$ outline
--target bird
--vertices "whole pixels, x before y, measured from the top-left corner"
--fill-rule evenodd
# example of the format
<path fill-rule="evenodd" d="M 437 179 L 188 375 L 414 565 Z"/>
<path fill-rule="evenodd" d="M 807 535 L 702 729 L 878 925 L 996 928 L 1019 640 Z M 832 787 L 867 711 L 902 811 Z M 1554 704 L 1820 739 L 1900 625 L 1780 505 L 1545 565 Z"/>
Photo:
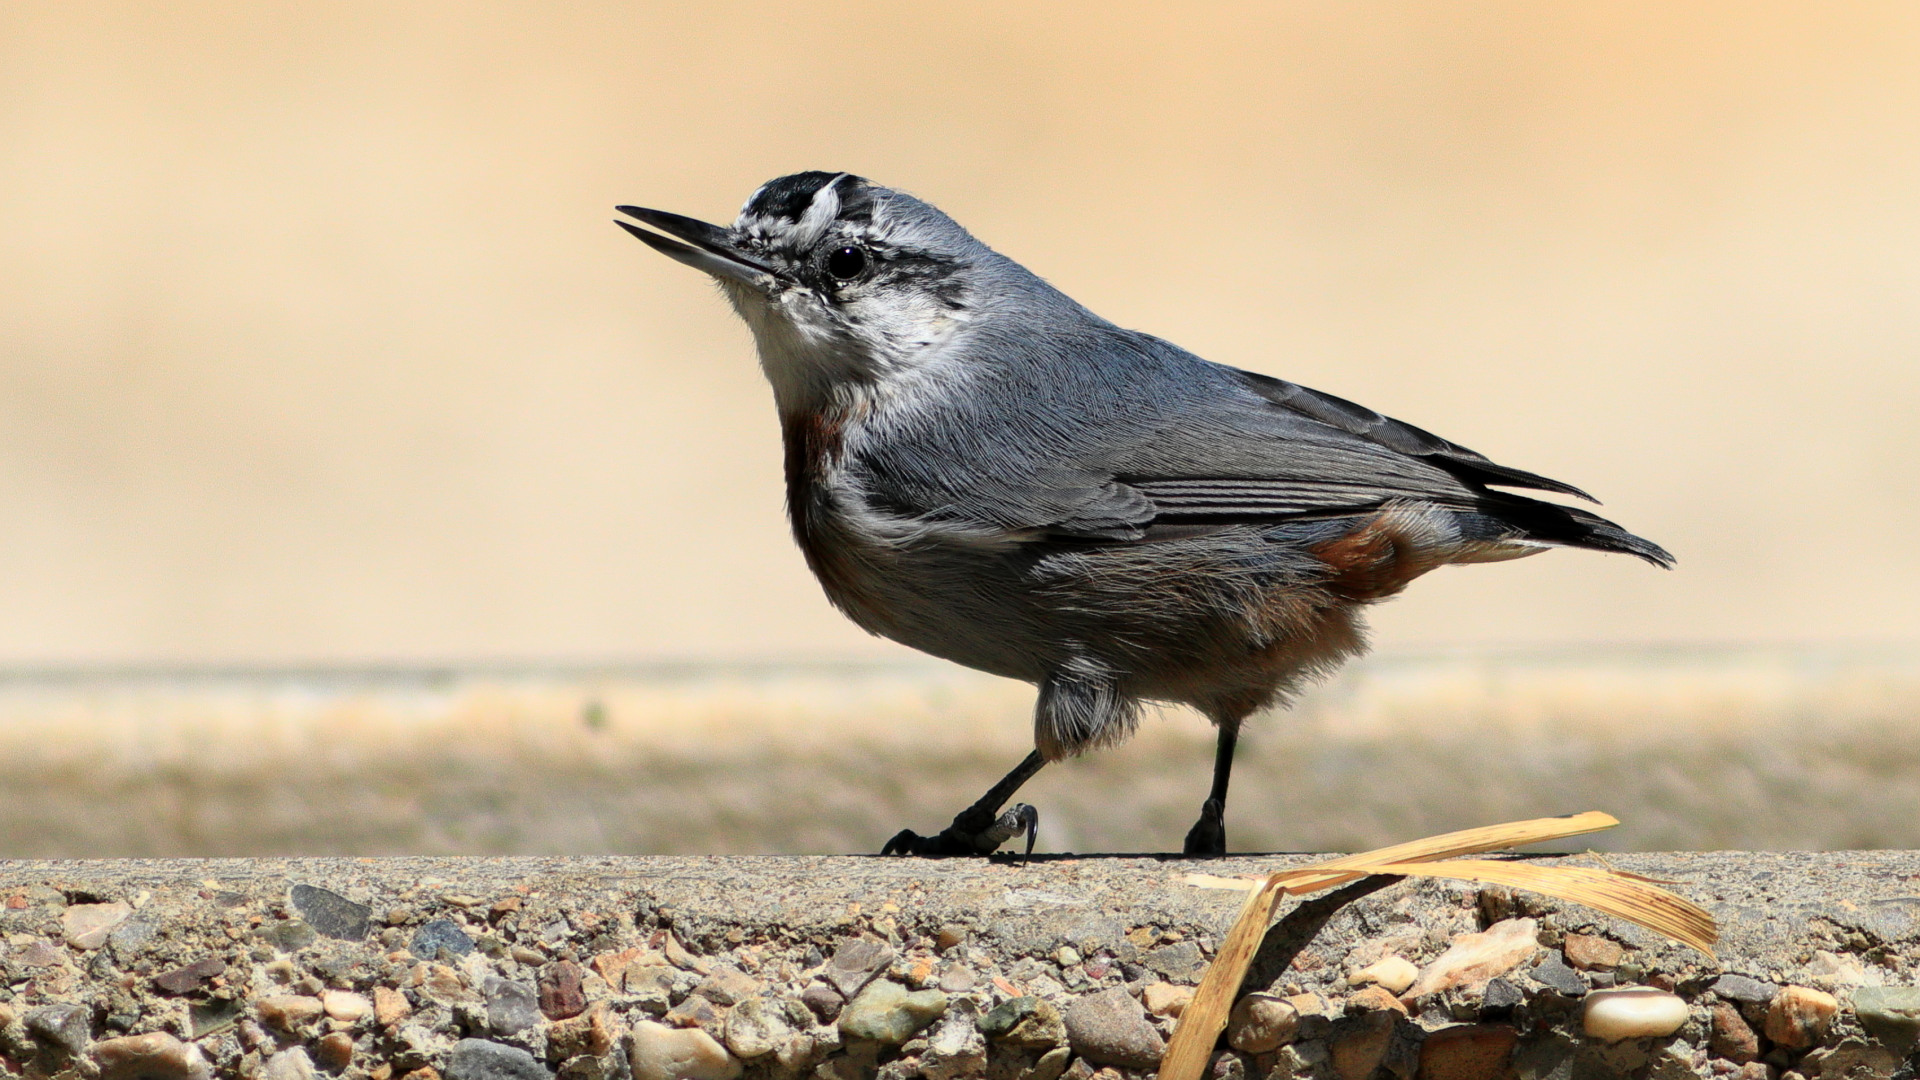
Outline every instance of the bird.
<path fill-rule="evenodd" d="M 1218 729 L 1211 786 L 1182 848 L 1191 857 L 1226 853 L 1225 802 L 1242 725 L 1365 650 L 1364 611 L 1438 566 L 1511 560 L 1560 546 L 1624 554 L 1670 569 L 1667 551 L 1588 510 L 1520 492 L 1595 502 L 1579 488 L 1489 458 L 1352 402 L 1273 377 L 1219 364 L 1098 316 L 925 201 L 850 173 L 812 170 L 775 178 L 754 190 L 730 227 L 644 207 L 619 206 L 617 224 L 661 254 L 708 273 L 749 328 L 781 422 L 788 517 L 796 542 L 830 602 L 865 630 L 949 661 L 1037 686 L 1033 751 L 939 833 L 898 832 L 882 854 L 989 855 L 1023 831 L 1031 854 L 1039 814 L 1027 803 L 1001 809 L 1043 765 L 1124 742 L 1148 702 L 1192 706 Z"/>

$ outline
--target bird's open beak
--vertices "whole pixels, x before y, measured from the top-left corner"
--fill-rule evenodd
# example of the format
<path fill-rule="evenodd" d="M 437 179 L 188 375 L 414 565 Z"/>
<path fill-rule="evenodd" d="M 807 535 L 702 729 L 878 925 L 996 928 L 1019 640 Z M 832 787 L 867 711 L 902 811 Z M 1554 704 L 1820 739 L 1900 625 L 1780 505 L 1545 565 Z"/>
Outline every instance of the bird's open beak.
<path fill-rule="evenodd" d="M 662 236 L 617 219 L 615 223 L 662 254 L 717 277 L 741 283 L 763 292 L 770 291 L 779 276 L 771 267 L 739 250 L 729 230 L 688 217 L 662 211 L 630 206 L 617 206 L 616 210 L 668 235 Z"/>

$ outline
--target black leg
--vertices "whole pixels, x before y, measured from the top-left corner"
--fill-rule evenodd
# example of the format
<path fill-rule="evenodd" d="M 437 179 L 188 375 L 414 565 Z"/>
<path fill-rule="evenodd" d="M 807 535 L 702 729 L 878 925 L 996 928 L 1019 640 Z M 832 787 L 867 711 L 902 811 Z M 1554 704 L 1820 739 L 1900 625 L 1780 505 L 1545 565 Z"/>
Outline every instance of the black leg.
<path fill-rule="evenodd" d="M 1186 855 L 1224 855 L 1226 851 L 1224 820 L 1224 810 L 1238 734 L 1238 725 L 1222 724 L 1219 731 L 1212 786 L 1207 800 L 1203 805 L 1199 819 L 1186 836 L 1183 851 Z"/>
<path fill-rule="evenodd" d="M 882 855 L 904 854 L 930 856 L 990 854 L 1007 840 L 1023 831 L 1027 833 L 1026 852 L 1031 854 L 1037 829 L 1038 813 L 1032 806 L 1020 802 L 1001 814 L 1000 808 L 1029 779 L 1043 767 L 1045 760 L 1036 749 L 977 801 L 957 815 L 950 826 L 935 836 L 923 837 L 910 830 L 903 830 L 886 843 Z"/>

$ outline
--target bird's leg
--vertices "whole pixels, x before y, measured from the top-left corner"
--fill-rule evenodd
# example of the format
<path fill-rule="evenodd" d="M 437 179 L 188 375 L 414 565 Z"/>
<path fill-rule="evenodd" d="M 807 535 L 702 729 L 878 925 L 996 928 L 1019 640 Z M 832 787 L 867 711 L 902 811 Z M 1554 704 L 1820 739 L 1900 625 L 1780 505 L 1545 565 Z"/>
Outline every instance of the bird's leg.
<path fill-rule="evenodd" d="M 1220 725 L 1212 784 L 1208 798 L 1203 805 L 1199 819 L 1186 835 L 1183 850 L 1185 855 L 1225 855 L 1224 809 L 1239 729 L 1238 723 Z"/>
<path fill-rule="evenodd" d="M 957 815 L 950 826 L 935 836 L 923 837 L 910 830 L 903 830 L 888 841 L 882 851 L 883 856 L 895 854 L 933 856 L 990 854 L 1009 839 L 1023 831 L 1027 834 L 1026 853 L 1031 854 L 1037 830 L 1038 811 L 1029 804 L 1018 803 L 1001 813 L 1001 806 L 1046 763 L 1036 749 L 978 800 Z"/>

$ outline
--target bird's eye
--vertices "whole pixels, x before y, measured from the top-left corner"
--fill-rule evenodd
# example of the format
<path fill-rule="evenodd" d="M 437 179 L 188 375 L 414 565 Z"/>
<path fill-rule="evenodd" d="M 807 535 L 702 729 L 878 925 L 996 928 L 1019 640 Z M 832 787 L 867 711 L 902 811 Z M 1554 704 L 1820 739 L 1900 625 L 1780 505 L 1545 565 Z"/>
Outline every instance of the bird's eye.
<path fill-rule="evenodd" d="M 865 252 L 857 247 L 850 246 L 840 248 L 828 256 L 826 263 L 827 270 L 834 278 L 843 281 L 849 281 L 859 277 L 868 267 L 868 258 Z"/>

